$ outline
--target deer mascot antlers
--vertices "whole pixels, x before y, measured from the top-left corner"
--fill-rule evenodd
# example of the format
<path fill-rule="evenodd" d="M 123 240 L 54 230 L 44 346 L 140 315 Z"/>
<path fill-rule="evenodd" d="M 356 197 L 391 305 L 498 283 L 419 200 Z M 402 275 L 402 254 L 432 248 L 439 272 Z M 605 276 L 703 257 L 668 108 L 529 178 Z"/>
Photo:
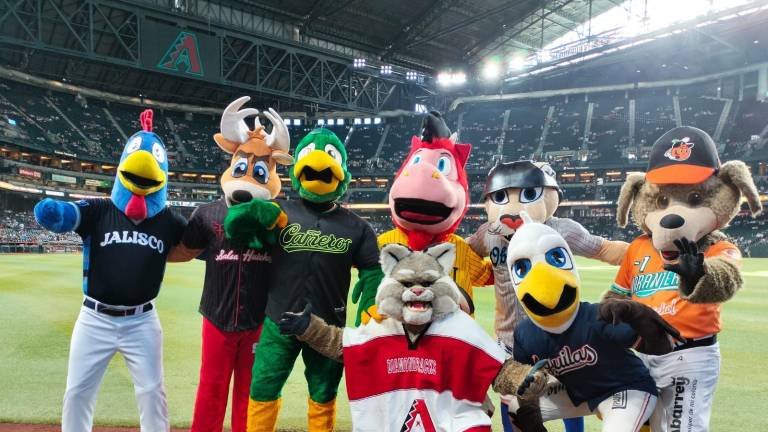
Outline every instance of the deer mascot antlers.
<path fill-rule="evenodd" d="M 229 104 L 221 115 L 220 132 L 214 135 L 214 139 L 221 149 L 232 155 L 230 166 L 221 176 L 221 184 L 228 205 L 247 202 L 254 198 L 271 199 L 277 196 L 282 185 L 276 171 L 276 164 L 287 165 L 293 164 L 293 157 L 289 154 L 290 138 L 288 130 L 279 114 L 272 107 L 262 113 L 273 125 L 272 133 L 267 134 L 258 117 L 260 110 L 253 108 L 239 109 L 251 99 L 247 96 L 243 96 Z M 245 118 L 255 116 L 253 130 L 246 125 Z"/>

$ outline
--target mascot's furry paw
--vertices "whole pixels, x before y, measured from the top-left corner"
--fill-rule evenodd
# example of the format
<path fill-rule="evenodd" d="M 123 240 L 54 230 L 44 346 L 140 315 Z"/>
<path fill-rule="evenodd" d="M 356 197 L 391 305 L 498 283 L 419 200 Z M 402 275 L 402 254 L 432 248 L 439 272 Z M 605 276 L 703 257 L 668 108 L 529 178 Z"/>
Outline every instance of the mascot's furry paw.
<path fill-rule="evenodd" d="M 531 398 L 536 399 L 545 392 L 549 376 L 543 369 L 539 370 L 532 366 L 520 363 L 510 359 L 505 362 L 496 378 L 493 384 L 493 390 L 503 395 L 515 395 L 527 399 Z"/>
<path fill-rule="evenodd" d="M 730 300 L 741 287 L 743 283 L 743 280 L 738 265 L 726 258 L 714 257 L 704 259 L 704 275 L 697 283 L 688 295 L 681 289 L 680 293 L 680 297 L 692 303 L 721 303 Z"/>

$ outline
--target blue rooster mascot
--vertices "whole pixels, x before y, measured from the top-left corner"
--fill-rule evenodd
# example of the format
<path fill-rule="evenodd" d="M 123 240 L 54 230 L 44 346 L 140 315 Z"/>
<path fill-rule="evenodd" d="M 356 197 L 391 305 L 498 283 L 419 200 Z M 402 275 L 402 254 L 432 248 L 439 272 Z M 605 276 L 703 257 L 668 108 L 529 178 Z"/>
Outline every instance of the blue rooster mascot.
<path fill-rule="evenodd" d="M 83 303 L 71 337 L 67 379 L 62 418 L 62 432 L 86 432 L 91 431 L 97 392 L 111 358 L 118 352 L 123 355 L 133 379 L 142 430 L 169 431 L 168 413 L 163 380 L 162 357 L 162 331 L 154 303 L 162 282 L 166 260 L 171 248 L 177 244 L 185 227 L 185 220 L 166 207 L 168 164 L 166 149 L 160 137 L 152 132 L 152 110 L 145 110 L 141 115 L 142 130 L 129 137 L 122 154 L 110 198 L 84 200 L 73 202 L 45 199 L 36 205 L 34 211 L 37 222 L 46 229 L 57 233 L 73 231 L 83 238 Z"/>

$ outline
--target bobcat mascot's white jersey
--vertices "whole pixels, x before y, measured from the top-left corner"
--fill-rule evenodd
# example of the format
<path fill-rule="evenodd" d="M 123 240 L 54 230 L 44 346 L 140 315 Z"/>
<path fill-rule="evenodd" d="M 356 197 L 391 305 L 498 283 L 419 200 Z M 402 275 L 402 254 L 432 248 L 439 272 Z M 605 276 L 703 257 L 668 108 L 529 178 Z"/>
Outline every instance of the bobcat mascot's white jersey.
<path fill-rule="evenodd" d="M 343 355 L 346 368 L 346 381 L 355 432 L 392 432 L 411 431 L 440 432 L 491 432 L 491 420 L 481 407 L 487 392 L 505 360 L 505 353 L 470 316 L 460 310 L 434 321 L 418 339 L 411 341 L 405 333 L 402 323 L 393 319 L 386 319 L 379 323 L 374 321 L 358 328 L 345 328 L 343 334 Z"/>

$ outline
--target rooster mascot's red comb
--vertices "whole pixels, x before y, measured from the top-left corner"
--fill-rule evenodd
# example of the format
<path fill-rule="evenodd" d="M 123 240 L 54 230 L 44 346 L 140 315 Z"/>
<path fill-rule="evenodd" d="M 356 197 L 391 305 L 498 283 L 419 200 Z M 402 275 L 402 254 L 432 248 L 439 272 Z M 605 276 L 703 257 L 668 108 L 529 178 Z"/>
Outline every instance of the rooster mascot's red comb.
<path fill-rule="evenodd" d="M 444 241 L 456 230 L 468 208 L 469 202 L 468 182 L 465 167 L 471 151 L 471 144 L 456 143 L 456 135 L 451 133 L 439 112 L 432 111 L 425 117 L 421 137 L 412 137 L 410 153 L 396 175 L 390 192 L 389 203 L 393 221 L 396 227 L 407 233 L 409 247 L 415 250 L 421 250 L 432 244 Z"/>

